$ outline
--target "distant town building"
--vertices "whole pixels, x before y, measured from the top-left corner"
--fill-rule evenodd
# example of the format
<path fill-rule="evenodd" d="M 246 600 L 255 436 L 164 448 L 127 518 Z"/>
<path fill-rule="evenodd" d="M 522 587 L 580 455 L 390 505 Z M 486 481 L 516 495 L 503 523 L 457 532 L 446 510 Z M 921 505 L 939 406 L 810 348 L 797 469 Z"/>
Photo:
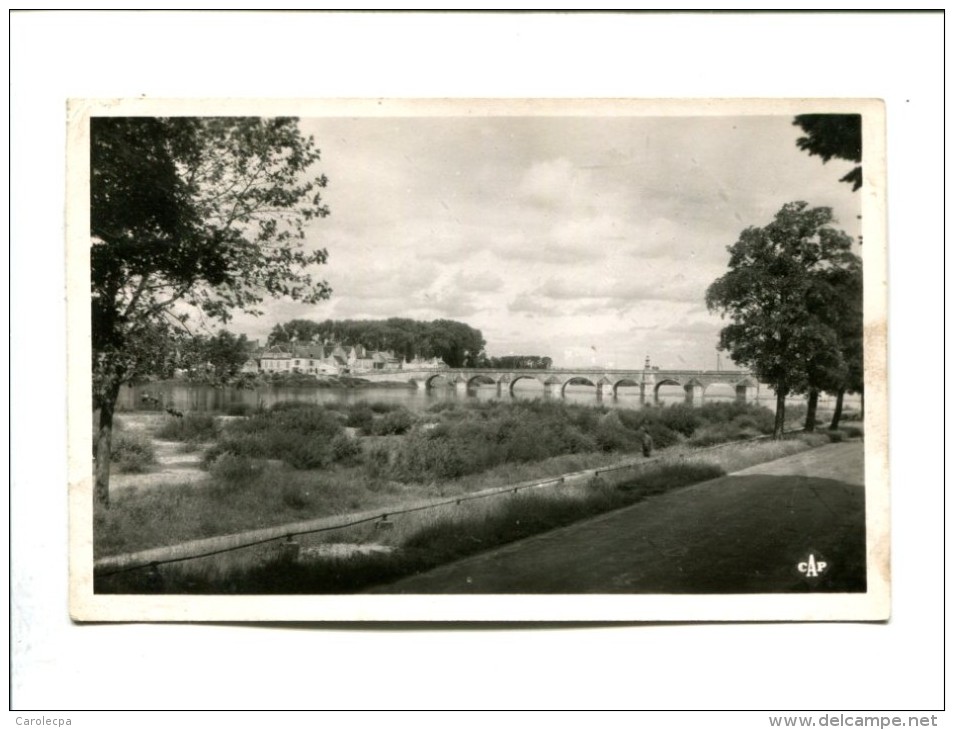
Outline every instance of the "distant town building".
<path fill-rule="evenodd" d="M 441 370 L 449 367 L 440 357 L 435 357 L 428 359 L 416 357 L 412 360 L 407 360 L 404 366 L 405 369 L 426 370 Z"/>
<path fill-rule="evenodd" d="M 402 368 L 402 360 L 390 352 L 369 351 L 361 345 L 353 346 L 345 346 L 338 344 L 290 343 L 268 347 L 249 360 L 243 368 L 243 372 L 284 373 L 299 373 L 321 375 L 359 374 L 363 372 L 398 370 Z"/>

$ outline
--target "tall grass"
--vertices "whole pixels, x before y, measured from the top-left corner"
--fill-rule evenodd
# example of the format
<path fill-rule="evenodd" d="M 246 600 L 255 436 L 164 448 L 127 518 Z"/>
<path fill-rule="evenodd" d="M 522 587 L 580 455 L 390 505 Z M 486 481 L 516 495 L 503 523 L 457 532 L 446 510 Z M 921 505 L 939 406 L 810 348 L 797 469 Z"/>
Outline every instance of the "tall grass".
<path fill-rule="evenodd" d="M 97 557 L 135 551 L 219 535 L 257 529 L 320 517 L 346 514 L 389 506 L 395 502 L 395 494 L 386 485 L 370 483 L 355 469 L 340 469 L 328 473 L 301 471 L 268 461 L 232 454 L 223 454 L 210 466 L 210 479 L 202 485 L 170 482 L 150 488 L 118 490 L 109 509 L 95 512 L 94 551 Z"/>
<path fill-rule="evenodd" d="M 437 519 L 412 532 L 393 553 L 356 554 L 346 558 L 322 558 L 291 564 L 275 559 L 273 553 L 266 552 L 263 559 L 248 557 L 222 563 L 197 563 L 190 566 L 164 567 L 161 580 L 146 570 L 97 580 L 97 590 L 106 592 L 275 593 L 348 593 L 415 573 L 492 548 L 567 525 L 609 511 L 633 504 L 649 496 L 724 474 L 720 467 L 709 464 L 679 463 L 659 465 L 615 487 L 598 480 L 580 490 L 522 493 L 512 497 L 503 495 L 464 513 L 443 512 Z"/>

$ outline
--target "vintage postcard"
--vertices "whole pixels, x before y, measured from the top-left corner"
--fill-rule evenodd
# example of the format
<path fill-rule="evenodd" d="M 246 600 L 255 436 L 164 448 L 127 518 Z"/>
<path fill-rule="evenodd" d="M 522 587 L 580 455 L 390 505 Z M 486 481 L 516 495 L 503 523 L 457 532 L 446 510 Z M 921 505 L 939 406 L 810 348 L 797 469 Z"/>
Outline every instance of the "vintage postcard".
<path fill-rule="evenodd" d="M 887 448 L 885 126 L 883 102 L 869 99 L 681 100 L 129 100 L 71 100 L 68 109 L 70 605 L 77 621 L 874 621 L 890 614 L 890 540 Z"/>

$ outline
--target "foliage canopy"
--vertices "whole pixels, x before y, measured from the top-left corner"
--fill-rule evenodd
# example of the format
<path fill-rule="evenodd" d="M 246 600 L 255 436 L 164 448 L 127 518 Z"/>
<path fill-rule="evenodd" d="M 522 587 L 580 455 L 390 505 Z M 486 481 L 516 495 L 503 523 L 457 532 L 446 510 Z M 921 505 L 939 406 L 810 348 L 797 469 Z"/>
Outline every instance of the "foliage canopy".
<path fill-rule="evenodd" d="M 850 349 L 846 344 L 847 334 L 858 323 L 850 313 L 860 311 L 859 288 L 845 285 L 856 277 L 860 287 L 860 259 L 851 251 L 852 239 L 843 232 L 832 227 L 833 217 L 830 207 L 810 208 L 804 201 L 785 204 L 770 224 L 762 228 L 750 227 L 743 231 L 737 243 L 730 247 L 729 271 L 709 286 L 706 296 L 708 308 L 732 319 L 720 334 L 719 349 L 728 350 L 735 362 L 752 368 L 759 380 L 773 386 L 778 396 L 777 436 L 784 420 L 784 397 L 830 387 L 848 378 Z"/>
<path fill-rule="evenodd" d="M 294 118 L 95 117 L 90 120 L 91 305 L 94 407 L 100 410 L 100 449 L 97 455 L 97 494 L 102 501 L 108 501 L 108 462 L 112 413 L 120 385 L 152 365 L 156 348 L 174 332 L 190 328 L 190 316 L 227 322 L 235 309 L 258 314 L 257 306 L 267 295 L 314 303 L 330 296 L 328 284 L 312 278 L 311 268 L 326 261 L 327 251 L 305 247 L 306 224 L 329 213 L 319 196 L 327 178 L 308 173 L 321 156 L 313 140 L 302 135 Z"/>
<path fill-rule="evenodd" d="M 795 117 L 793 124 L 801 127 L 805 134 L 796 141 L 797 146 L 811 155 L 819 155 L 824 162 L 837 158 L 858 163 L 862 162 L 862 131 L 860 114 L 806 114 Z M 839 180 L 851 184 L 856 192 L 862 185 L 862 168 L 859 164 Z"/>

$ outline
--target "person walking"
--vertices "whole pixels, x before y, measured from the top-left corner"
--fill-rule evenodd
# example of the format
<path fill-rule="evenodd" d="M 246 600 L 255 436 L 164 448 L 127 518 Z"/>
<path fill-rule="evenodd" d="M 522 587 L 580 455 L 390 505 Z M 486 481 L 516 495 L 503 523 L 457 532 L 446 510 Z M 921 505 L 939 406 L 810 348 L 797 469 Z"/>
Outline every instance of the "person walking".
<path fill-rule="evenodd" d="M 653 440 L 645 426 L 641 426 L 638 431 L 639 436 L 642 449 L 643 456 L 647 458 L 651 456 L 653 448 Z"/>

